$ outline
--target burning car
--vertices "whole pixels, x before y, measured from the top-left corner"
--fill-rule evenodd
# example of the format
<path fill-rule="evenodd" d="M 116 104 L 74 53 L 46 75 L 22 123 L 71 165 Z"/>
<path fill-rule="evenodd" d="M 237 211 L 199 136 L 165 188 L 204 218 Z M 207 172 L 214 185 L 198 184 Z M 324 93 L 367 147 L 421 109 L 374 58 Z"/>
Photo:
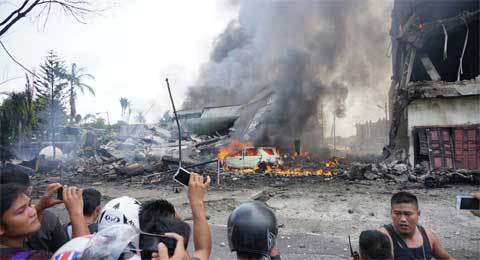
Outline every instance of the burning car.
<path fill-rule="evenodd" d="M 243 169 L 249 168 L 252 169 L 260 169 L 264 170 L 268 166 L 278 166 L 283 164 L 283 162 L 280 155 L 276 149 L 272 147 L 246 147 L 242 149 L 237 151 L 236 153 L 225 156 L 223 161 L 225 166 L 230 168 Z"/>

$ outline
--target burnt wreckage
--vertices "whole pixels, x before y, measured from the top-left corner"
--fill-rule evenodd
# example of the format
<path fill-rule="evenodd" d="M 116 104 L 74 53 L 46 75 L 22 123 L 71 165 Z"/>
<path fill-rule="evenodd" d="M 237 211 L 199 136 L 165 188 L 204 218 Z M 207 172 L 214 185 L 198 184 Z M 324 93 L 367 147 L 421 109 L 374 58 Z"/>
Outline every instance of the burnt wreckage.
<path fill-rule="evenodd" d="M 402 154 L 397 151 L 402 151 L 405 159 L 408 155 L 409 162 L 413 165 L 421 164 L 428 165 L 430 169 L 446 168 L 480 170 L 480 60 L 479 45 L 480 1 L 450 1 L 396 0 L 393 5 L 391 30 L 393 75 L 389 93 L 391 107 L 390 114 L 391 121 L 389 133 L 389 143 L 384 149 L 385 157 Z"/>

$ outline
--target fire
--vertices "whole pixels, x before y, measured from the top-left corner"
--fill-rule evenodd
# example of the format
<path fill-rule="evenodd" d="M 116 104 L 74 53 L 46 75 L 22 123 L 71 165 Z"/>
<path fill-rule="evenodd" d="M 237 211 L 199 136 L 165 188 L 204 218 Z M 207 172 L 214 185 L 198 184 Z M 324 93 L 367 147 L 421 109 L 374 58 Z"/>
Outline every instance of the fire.
<path fill-rule="evenodd" d="M 289 168 L 283 169 L 267 168 L 267 170 L 265 170 L 265 173 L 271 173 L 280 176 L 290 177 L 291 176 L 325 176 L 329 177 L 335 175 L 335 173 L 329 170 L 320 169 L 308 170 L 300 168 Z"/>
<path fill-rule="evenodd" d="M 218 152 L 217 157 L 221 164 L 225 166 L 224 161 L 227 156 L 235 156 L 240 155 L 239 152 L 245 147 L 249 147 L 253 146 L 253 143 L 249 142 L 243 143 L 237 140 L 232 140 L 227 147 L 221 148 Z"/>
<path fill-rule="evenodd" d="M 228 146 L 219 150 L 217 156 L 222 165 L 225 170 L 241 174 L 250 174 L 261 173 L 272 174 L 278 176 L 290 177 L 299 176 L 326 176 L 328 177 L 337 175 L 334 168 L 338 166 L 341 158 L 337 157 L 327 161 L 322 161 L 314 162 L 308 152 L 303 152 L 299 154 L 295 153 L 282 156 L 286 160 L 284 165 L 274 165 L 268 164 L 262 166 L 258 165 L 254 168 L 239 169 L 229 168 L 225 163 L 225 158 L 229 156 L 236 156 L 240 155 L 242 149 L 248 147 L 253 147 L 253 144 L 249 142 L 243 143 L 237 140 L 235 140 L 230 142 Z"/>

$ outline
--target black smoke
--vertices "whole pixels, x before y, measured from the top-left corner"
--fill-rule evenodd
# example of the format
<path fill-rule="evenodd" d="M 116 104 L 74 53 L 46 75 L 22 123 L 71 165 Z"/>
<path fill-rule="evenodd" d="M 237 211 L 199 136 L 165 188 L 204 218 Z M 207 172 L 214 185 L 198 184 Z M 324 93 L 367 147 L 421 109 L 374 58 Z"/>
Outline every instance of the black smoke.
<path fill-rule="evenodd" d="M 364 0 L 318 1 L 264 1 L 248 0 L 239 2 L 239 18 L 229 23 L 225 30 L 215 41 L 209 62 L 203 66 L 197 84 L 190 88 L 183 108 L 195 108 L 207 106 L 248 103 L 259 91 L 267 86 L 275 92 L 271 110 L 264 118 L 265 132 L 259 140 L 251 140 L 260 143 L 273 145 L 301 137 L 311 118 L 317 115 L 317 110 L 320 103 L 324 106 L 324 113 L 330 114 L 335 113 L 337 117 L 344 117 L 348 112 L 346 100 L 351 93 L 373 90 L 379 78 L 384 78 L 389 65 L 386 53 L 387 26 L 391 8 L 389 1 Z"/>

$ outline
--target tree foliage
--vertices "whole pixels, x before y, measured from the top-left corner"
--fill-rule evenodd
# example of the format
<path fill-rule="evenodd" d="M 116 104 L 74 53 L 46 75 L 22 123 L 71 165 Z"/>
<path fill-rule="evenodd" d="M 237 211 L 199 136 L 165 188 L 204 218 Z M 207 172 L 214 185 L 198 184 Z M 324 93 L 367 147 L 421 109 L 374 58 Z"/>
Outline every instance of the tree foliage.
<path fill-rule="evenodd" d="M 120 98 L 120 103 L 122 111 L 122 118 L 125 122 L 125 116 L 126 110 L 129 104 L 129 102 L 127 98 L 122 98 L 124 97 Z"/>
<path fill-rule="evenodd" d="M 135 120 L 137 123 L 144 124 L 146 123 L 146 121 L 145 117 L 142 112 L 138 112 L 136 116 L 135 115 Z"/>
<path fill-rule="evenodd" d="M 66 95 L 65 90 L 68 84 L 67 79 L 67 75 L 64 63 L 53 51 L 50 51 L 45 59 L 45 62 L 40 67 L 39 77 L 35 81 L 35 88 L 37 92 L 37 96 L 40 100 L 44 100 L 46 104 L 46 109 L 40 115 L 44 122 L 48 122 L 44 126 L 46 129 L 46 133 L 52 143 L 52 146 L 55 148 L 55 142 L 56 136 L 59 132 L 59 128 L 64 124 L 66 117 L 64 102 Z M 54 150 L 53 149 L 55 158 L 55 149 Z"/>
<path fill-rule="evenodd" d="M 66 73 L 66 77 L 69 83 L 69 92 L 70 114 L 70 120 L 72 123 L 76 115 L 76 98 L 77 96 L 76 91 L 79 90 L 83 93 L 87 90 L 91 95 L 95 96 L 95 92 L 92 87 L 84 82 L 84 78 L 88 78 L 92 80 L 95 79 L 93 75 L 85 73 L 86 68 L 78 68 L 76 64 L 72 62 L 70 72 Z"/>

